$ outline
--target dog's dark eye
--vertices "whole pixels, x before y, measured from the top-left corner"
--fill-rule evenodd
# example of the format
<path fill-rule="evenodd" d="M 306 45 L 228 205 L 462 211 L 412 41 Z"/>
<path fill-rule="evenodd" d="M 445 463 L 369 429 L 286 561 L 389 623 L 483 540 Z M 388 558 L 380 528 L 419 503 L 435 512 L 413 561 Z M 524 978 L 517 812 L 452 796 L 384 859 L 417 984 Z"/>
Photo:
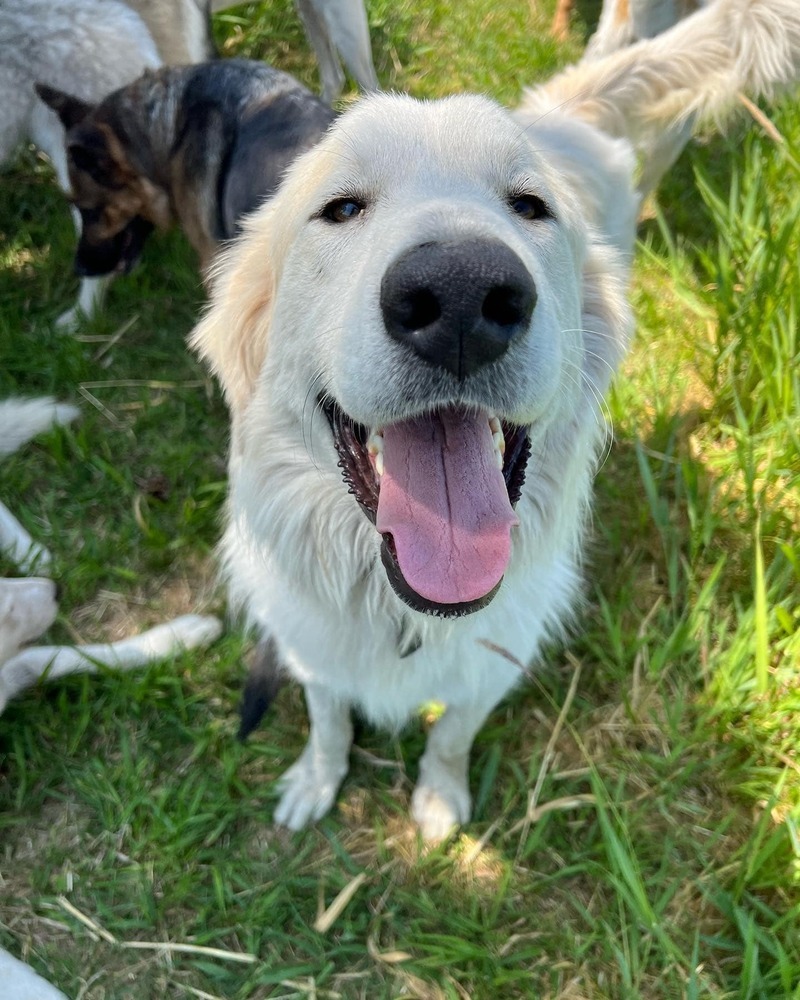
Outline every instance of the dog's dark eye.
<path fill-rule="evenodd" d="M 553 218 L 553 214 L 549 207 L 542 199 L 535 195 L 527 194 L 512 195 L 509 199 L 509 206 L 513 213 L 526 220 L 537 220 Z"/>
<path fill-rule="evenodd" d="M 362 214 L 365 208 L 364 203 L 356 199 L 344 197 L 333 200 L 329 203 L 321 210 L 320 217 L 335 223 L 343 223 L 351 220 Z"/>

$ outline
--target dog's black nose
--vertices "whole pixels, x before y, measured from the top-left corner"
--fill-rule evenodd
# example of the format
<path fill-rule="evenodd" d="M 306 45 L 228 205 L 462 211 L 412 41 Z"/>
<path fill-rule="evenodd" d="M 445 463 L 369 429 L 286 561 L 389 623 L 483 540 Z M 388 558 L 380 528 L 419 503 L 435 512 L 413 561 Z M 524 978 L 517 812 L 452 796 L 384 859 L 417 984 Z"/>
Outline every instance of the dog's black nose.
<path fill-rule="evenodd" d="M 424 243 L 408 250 L 389 267 L 382 280 L 380 302 L 386 329 L 391 337 L 414 350 L 421 358 L 452 373 L 462 379 L 499 358 L 507 349 L 512 340 L 527 329 L 537 297 L 533 279 L 517 254 L 502 242 L 492 239 L 467 240 Z"/>

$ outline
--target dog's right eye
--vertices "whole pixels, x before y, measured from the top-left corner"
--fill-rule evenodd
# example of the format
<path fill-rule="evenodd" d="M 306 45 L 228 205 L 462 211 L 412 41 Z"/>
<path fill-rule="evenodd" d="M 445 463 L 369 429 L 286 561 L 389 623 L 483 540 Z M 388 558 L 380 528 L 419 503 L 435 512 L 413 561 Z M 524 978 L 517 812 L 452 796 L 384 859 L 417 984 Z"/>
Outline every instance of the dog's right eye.
<path fill-rule="evenodd" d="M 351 220 L 362 214 L 365 209 L 364 203 L 356 199 L 352 198 L 342 197 L 329 202 L 320 213 L 320 217 L 334 223 L 343 223 Z"/>

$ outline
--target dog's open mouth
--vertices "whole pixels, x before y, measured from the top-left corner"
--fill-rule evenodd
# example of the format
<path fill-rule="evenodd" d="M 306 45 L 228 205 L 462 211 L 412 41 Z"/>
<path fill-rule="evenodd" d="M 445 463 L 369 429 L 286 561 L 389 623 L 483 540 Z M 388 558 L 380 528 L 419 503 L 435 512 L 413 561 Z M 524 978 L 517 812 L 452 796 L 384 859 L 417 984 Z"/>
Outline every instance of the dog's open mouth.
<path fill-rule="evenodd" d="M 343 477 L 353 495 L 382 536 L 382 559 L 389 581 L 398 595 L 414 610 L 446 618 L 468 614 L 486 606 L 496 594 L 510 558 L 512 527 L 519 523 L 513 508 L 519 498 L 530 451 L 528 428 L 503 423 L 494 415 L 458 407 L 441 408 L 430 414 L 372 429 L 353 422 L 333 401 L 323 399 L 322 404 L 330 423 Z"/>
<path fill-rule="evenodd" d="M 139 259 L 146 240 L 154 228 L 153 224 L 139 216 L 135 216 L 118 233 L 106 240 L 93 244 L 83 235 L 79 242 L 75 259 L 75 272 L 82 277 L 96 277 L 111 274 L 128 274 Z"/>

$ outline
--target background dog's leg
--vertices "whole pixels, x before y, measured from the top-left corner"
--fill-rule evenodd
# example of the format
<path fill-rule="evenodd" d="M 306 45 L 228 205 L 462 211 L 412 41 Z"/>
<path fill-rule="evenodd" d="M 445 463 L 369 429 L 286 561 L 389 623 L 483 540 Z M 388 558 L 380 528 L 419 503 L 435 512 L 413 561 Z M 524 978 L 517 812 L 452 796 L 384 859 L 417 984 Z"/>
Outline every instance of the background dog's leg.
<path fill-rule="evenodd" d="M 378 90 L 379 86 L 373 61 L 368 21 L 363 0 L 311 0 L 312 5 L 317 7 L 318 13 L 326 26 L 328 38 L 341 57 L 346 67 L 361 89 L 367 91 Z"/>
<path fill-rule="evenodd" d="M 133 637 L 113 643 L 71 647 L 45 646 L 28 648 L 10 659 L 0 667 L 0 713 L 10 699 L 46 675 L 48 680 L 79 672 L 96 673 L 99 665 L 116 670 L 126 670 L 141 666 L 175 654 L 179 651 L 209 644 L 221 634 L 222 628 L 220 621 L 213 616 L 185 615 Z"/>
<path fill-rule="evenodd" d="M 458 826 L 468 821 L 471 813 L 471 799 L 468 783 L 469 756 L 475 736 L 483 725 L 494 704 L 475 703 L 468 705 L 449 707 L 432 729 L 428 737 L 425 751 L 420 761 L 419 776 L 412 798 L 411 812 L 425 840 L 435 842 L 444 839 Z"/>
<path fill-rule="evenodd" d="M 55 322 L 58 327 L 65 330 L 73 330 L 78 327 L 81 319 L 92 317 L 96 311 L 100 309 L 105 298 L 106 291 L 112 279 L 111 275 L 99 277 L 82 278 L 80 283 L 78 299 L 75 305 L 60 315 Z M 78 223 L 77 230 L 80 236 L 80 227 Z"/>
<path fill-rule="evenodd" d="M 315 52 L 319 66 L 321 82 L 321 94 L 323 101 L 330 104 L 339 96 L 344 86 L 345 78 L 339 59 L 328 33 L 324 19 L 311 0 L 296 0 L 296 7 L 308 38 Z"/>
<path fill-rule="evenodd" d="M 26 530 L 8 509 L 0 502 L 0 549 L 19 569 L 22 573 L 29 574 L 35 571 L 42 573 L 49 569 L 52 559 L 50 552 L 43 546 L 35 542 Z"/>
<path fill-rule="evenodd" d="M 598 59 L 610 54 L 630 44 L 635 40 L 633 24 L 628 0 L 604 0 L 598 25 L 588 42 L 582 58 L 584 60 Z"/>
<path fill-rule="evenodd" d="M 649 193 L 655 190 L 664 174 L 672 167 L 691 138 L 696 122 L 692 116 L 683 123 L 666 129 L 656 137 L 654 141 L 643 149 L 640 175 L 636 186 L 643 202 Z"/>
<path fill-rule="evenodd" d="M 550 32 L 553 38 L 559 41 L 564 41 L 568 38 L 570 25 L 570 18 L 574 4 L 574 0 L 557 0 L 556 7 L 551 25 Z"/>
<path fill-rule="evenodd" d="M 348 769 L 353 733 L 349 704 L 334 697 L 328 689 L 317 685 L 305 685 L 305 693 L 310 722 L 309 739 L 299 759 L 285 773 L 280 780 L 282 795 L 274 814 L 275 822 L 295 831 L 323 817 L 331 808 L 340 785 Z"/>

